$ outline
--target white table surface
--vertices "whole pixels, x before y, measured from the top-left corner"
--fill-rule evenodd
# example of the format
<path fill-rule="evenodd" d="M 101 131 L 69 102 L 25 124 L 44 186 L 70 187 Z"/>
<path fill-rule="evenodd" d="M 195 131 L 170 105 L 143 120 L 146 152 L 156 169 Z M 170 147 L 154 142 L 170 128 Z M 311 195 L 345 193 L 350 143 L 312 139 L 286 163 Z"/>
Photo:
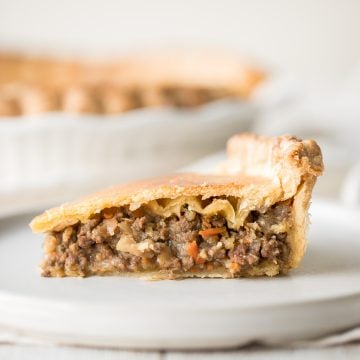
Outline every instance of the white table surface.
<path fill-rule="evenodd" d="M 227 351 L 197 352 L 136 352 L 113 350 L 103 350 L 82 348 L 18 345 L 0 344 L 0 359 L 8 360 L 27 359 L 33 359 L 40 360 L 44 359 L 59 360 L 67 359 L 86 360 L 143 360 L 187 360 L 191 359 L 198 360 L 224 360 L 247 359 L 253 360 L 258 359 L 272 359 L 276 360 L 289 359 L 315 359 L 320 360 L 324 359 L 328 360 L 337 359 L 360 359 L 360 343 L 351 344 L 327 348 L 310 348 L 306 347 L 298 348 L 269 348 L 257 346 L 250 346 L 242 349 Z"/>

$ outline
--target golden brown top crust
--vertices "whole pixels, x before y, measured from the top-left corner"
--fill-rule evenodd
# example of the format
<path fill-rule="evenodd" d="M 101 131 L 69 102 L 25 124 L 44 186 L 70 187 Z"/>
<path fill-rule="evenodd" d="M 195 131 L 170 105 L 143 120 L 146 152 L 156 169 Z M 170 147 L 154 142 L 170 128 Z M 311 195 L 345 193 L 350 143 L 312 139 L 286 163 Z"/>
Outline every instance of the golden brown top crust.
<path fill-rule="evenodd" d="M 65 227 L 79 221 L 84 222 L 92 215 L 98 213 L 103 209 L 118 206 L 129 205 L 134 209 L 143 204 L 156 199 L 167 198 L 176 198 L 180 196 L 200 196 L 204 199 L 215 196 L 245 196 L 244 190 L 265 196 L 269 191 L 267 190 L 273 187 L 269 179 L 258 177 L 249 177 L 244 175 L 236 176 L 208 175 L 204 175 L 192 173 L 179 173 L 166 176 L 114 186 L 91 195 L 72 203 L 64 204 L 59 207 L 51 209 L 38 216 L 31 222 L 30 226 L 34 232 L 44 232 Z"/>
<path fill-rule="evenodd" d="M 317 143 L 313 140 L 302 140 L 290 135 L 286 135 L 275 137 L 268 137 L 247 133 L 235 135 L 228 140 L 227 147 L 228 160 L 220 167 L 221 174 L 230 174 L 245 173 L 255 176 L 263 176 L 275 179 L 280 183 L 285 193 L 289 194 L 294 194 L 302 178 L 308 176 L 312 176 L 316 177 L 322 174 L 324 168 L 321 150 Z"/>
<path fill-rule="evenodd" d="M 76 84 L 94 84 L 100 81 L 135 86 L 169 86 L 176 85 L 180 86 L 221 87 L 243 89 L 263 79 L 264 73 L 247 64 L 236 56 L 213 52 L 183 51 L 171 52 L 164 52 L 144 54 L 137 54 L 113 60 L 99 60 L 95 61 L 29 57 L 17 55 L 0 54 L 0 84 L 22 82 L 29 84 L 50 85 L 55 83 L 59 85 Z"/>
<path fill-rule="evenodd" d="M 265 79 L 264 72 L 246 64 L 237 57 L 224 54 L 196 52 L 166 52 L 155 54 L 139 54 L 108 61 L 95 61 L 41 58 L 0 54 L 0 115 L 13 115 L 59 111 L 78 113 L 121 113 L 132 109 L 151 106 L 169 105 L 187 107 L 195 106 L 227 97 L 248 98 L 257 85 Z"/>
<path fill-rule="evenodd" d="M 45 232 L 53 230 L 59 230 L 78 221 L 84 222 L 92 216 L 105 208 L 127 205 L 134 209 L 143 204 L 155 199 L 168 198 L 174 198 L 182 196 L 200 196 L 206 198 L 217 196 L 233 196 L 245 199 L 244 203 L 249 208 L 256 206 L 267 206 L 294 196 L 299 186 L 305 178 L 310 177 L 315 178 L 322 173 L 323 168 L 321 152 L 317 144 L 311 140 L 302 141 L 294 137 L 286 136 L 269 138 L 248 134 L 240 134 L 229 139 L 228 148 L 229 161 L 222 166 L 222 174 L 202 175 L 198 174 L 182 173 L 117 186 L 98 192 L 79 201 L 63 205 L 49 210 L 35 218 L 30 225 L 34 232 Z"/>
<path fill-rule="evenodd" d="M 133 57 L 125 58 L 122 63 L 123 80 L 141 86 L 170 86 L 174 84 L 181 87 L 185 87 L 189 86 L 211 88 L 229 88 L 233 90 L 234 94 L 247 95 L 243 90 L 252 88 L 254 84 L 264 79 L 265 74 L 242 61 L 236 56 L 227 55 L 222 53 L 206 52 L 184 52 L 175 51 L 156 54 L 150 54 Z"/>
<path fill-rule="evenodd" d="M 289 166 L 296 168 L 303 173 L 310 173 L 316 176 L 321 175 L 323 171 L 323 163 L 321 150 L 317 143 L 313 140 L 302 140 L 294 136 L 288 135 L 273 137 L 267 137 L 249 133 L 241 133 L 233 136 L 228 140 L 227 147 L 228 156 L 230 160 L 236 160 L 238 165 L 241 169 L 241 171 L 245 171 L 256 166 L 264 166 L 269 165 L 274 166 L 278 165 Z"/>

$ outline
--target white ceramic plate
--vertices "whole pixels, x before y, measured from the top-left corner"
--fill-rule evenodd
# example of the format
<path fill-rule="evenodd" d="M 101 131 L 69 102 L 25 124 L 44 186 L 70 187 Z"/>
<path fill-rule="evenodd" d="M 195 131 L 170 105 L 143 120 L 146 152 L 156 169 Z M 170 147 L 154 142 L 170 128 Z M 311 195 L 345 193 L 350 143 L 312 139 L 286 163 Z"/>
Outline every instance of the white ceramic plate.
<path fill-rule="evenodd" d="M 32 216 L 24 215 L 0 220 L 0 325 L 43 339 L 59 343 L 84 344 L 103 346 L 140 348 L 208 348 L 236 346 L 252 340 L 273 342 L 312 338 L 360 323 L 360 214 L 330 202 L 317 200 L 312 207 L 312 223 L 308 250 L 301 267 L 286 277 L 224 280 L 214 279 L 190 279 L 182 281 L 168 281 L 148 282 L 138 279 L 117 277 L 76 279 L 71 278 L 59 279 L 41 278 L 36 267 L 40 260 L 42 236 L 33 236 L 26 225 Z"/>

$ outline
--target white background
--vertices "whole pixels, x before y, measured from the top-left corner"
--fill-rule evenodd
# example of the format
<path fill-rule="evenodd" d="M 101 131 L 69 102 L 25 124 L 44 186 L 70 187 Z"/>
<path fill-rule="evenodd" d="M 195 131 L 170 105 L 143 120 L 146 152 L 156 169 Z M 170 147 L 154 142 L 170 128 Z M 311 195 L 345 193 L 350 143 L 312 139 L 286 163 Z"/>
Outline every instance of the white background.
<path fill-rule="evenodd" d="M 105 55 L 120 54 L 132 49 L 160 47 L 198 46 L 230 49 L 253 57 L 304 83 L 305 90 L 278 108 L 273 108 L 262 115 L 261 132 L 277 132 L 286 125 L 301 124 L 306 134 L 307 127 L 312 128 L 308 133 L 319 135 L 324 129 L 335 134 L 344 133 L 341 149 L 344 153 L 338 162 L 342 165 L 350 155 L 359 156 L 358 144 L 360 109 L 360 1 L 354 0 L 150 0 L 0 0 L 0 51 L 13 50 L 72 55 L 84 55 L 88 54 Z M 360 345 L 324 349 L 283 349 L 263 350 L 250 349 L 223 353 L 203 354 L 126 353 L 83 349 L 17 346 L 8 345 L 9 339 L 0 337 L 0 358 L 67 359 L 73 357 L 88 359 L 141 359 L 145 358 L 162 359 L 187 359 L 191 358 L 236 359 L 241 358 L 266 359 L 311 358 L 316 359 L 359 358 Z M 337 169 L 331 164 L 340 152 L 336 146 L 334 151 L 326 151 L 326 177 L 333 179 Z M 343 143 L 355 145 L 350 152 Z M 297 133 L 301 130 L 297 127 L 287 132 Z M 313 124 L 319 126 L 320 132 L 314 132 Z M 329 97 L 327 91 L 332 90 L 337 92 Z M 353 84 L 350 91 L 346 86 L 347 82 Z M 351 200 L 355 197 L 352 191 Z M 358 185 L 358 200 L 360 192 Z"/>
<path fill-rule="evenodd" d="M 354 0 L 214 0 L 151 0 L 60 0 L 0 0 L 0 49 L 29 49 L 41 52 L 45 51 L 62 52 L 67 54 L 76 53 L 94 53 L 107 54 L 120 53 L 129 49 L 146 47 L 194 45 L 232 49 L 251 55 L 301 79 L 308 85 L 326 87 L 330 85 L 335 87 L 351 74 L 360 61 L 360 1 Z"/>

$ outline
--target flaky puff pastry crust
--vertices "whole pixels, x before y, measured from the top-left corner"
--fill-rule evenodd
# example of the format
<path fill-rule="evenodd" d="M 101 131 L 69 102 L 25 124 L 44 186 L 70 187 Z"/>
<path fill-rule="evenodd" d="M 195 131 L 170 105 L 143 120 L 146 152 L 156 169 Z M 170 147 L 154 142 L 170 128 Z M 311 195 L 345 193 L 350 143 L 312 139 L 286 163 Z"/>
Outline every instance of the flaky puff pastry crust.
<path fill-rule="evenodd" d="M 168 198 L 172 199 L 180 197 L 198 196 L 204 199 L 223 196 L 233 196 L 241 199 L 242 210 L 250 210 L 269 207 L 278 202 L 292 199 L 292 226 L 288 233 L 288 240 L 291 251 L 289 259 L 288 268 L 293 268 L 297 266 L 302 258 L 306 247 L 306 239 L 305 235 L 308 221 L 308 208 L 310 203 L 311 193 L 317 177 L 322 174 L 323 168 L 321 150 L 314 140 L 303 141 L 292 136 L 269 137 L 263 137 L 250 134 L 239 134 L 230 139 L 227 146 L 228 160 L 220 166 L 219 173 L 209 175 L 190 173 L 180 173 L 138 182 L 116 186 L 101 191 L 75 202 L 65 204 L 49 210 L 34 218 L 30 225 L 33 232 L 43 232 L 58 231 L 77 222 L 86 222 L 90 217 L 106 208 L 128 205 L 134 210 L 140 206 L 154 200 Z M 276 275 L 280 270 L 269 264 L 264 267 L 255 268 L 247 275 Z M 211 272 L 192 273 L 188 276 L 211 277 L 230 277 L 227 272 Z M 157 277 L 164 278 L 159 274 L 151 274 L 152 278 Z M 188 277 L 181 273 L 178 277 Z"/>
<path fill-rule="evenodd" d="M 229 139 L 227 147 L 228 160 L 218 168 L 220 173 L 234 175 L 245 173 L 251 176 L 263 176 L 273 181 L 281 191 L 283 199 L 276 200 L 293 199 L 292 208 L 293 225 L 288 233 L 288 240 L 291 251 L 288 264 L 289 268 L 297 267 L 304 255 L 307 243 L 306 234 L 309 220 L 308 213 L 312 191 L 318 176 L 322 174 L 324 169 L 322 154 L 319 145 L 313 140 L 302 140 L 290 135 L 275 137 L 267 137 L 244 133 L 236 135 Z"/>

